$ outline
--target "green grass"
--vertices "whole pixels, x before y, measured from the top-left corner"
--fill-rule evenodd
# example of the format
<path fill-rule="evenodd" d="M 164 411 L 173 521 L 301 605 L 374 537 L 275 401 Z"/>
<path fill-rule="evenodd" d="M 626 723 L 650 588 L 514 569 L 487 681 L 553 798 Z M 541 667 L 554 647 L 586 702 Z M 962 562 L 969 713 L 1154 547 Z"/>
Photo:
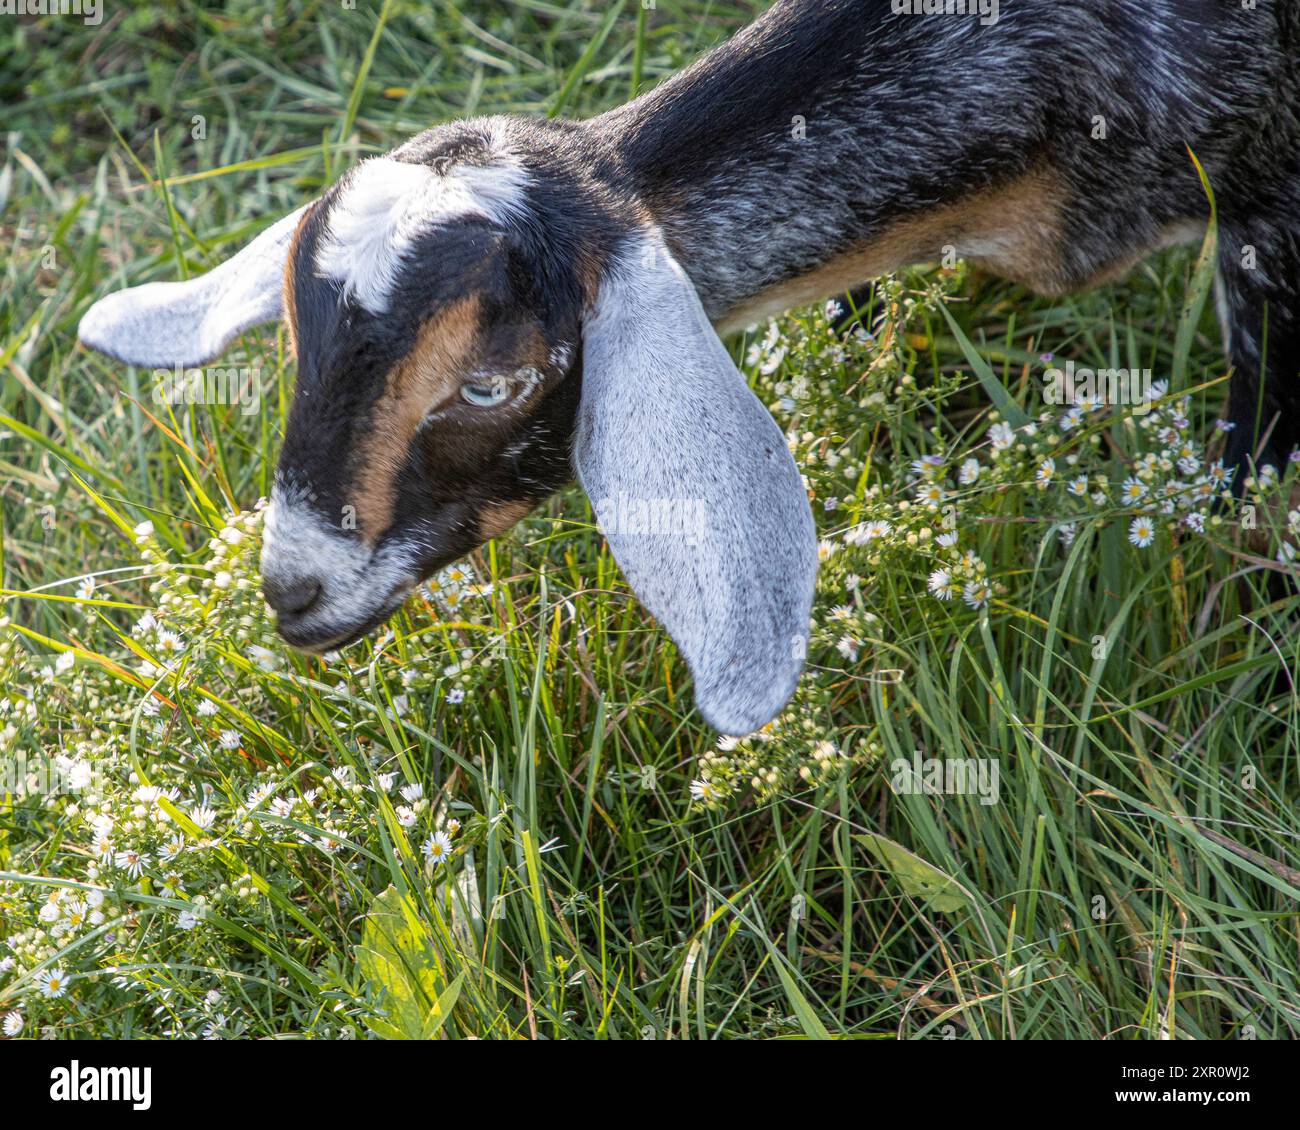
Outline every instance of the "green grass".
<path fill-rule="evenodd" d="M 692 709 L 688 672 L 626 588 L 579 492 L 569 491 L 471 562 L 481 583 L 457 608 L 415 599 L 382 636 L 323 666 L 279 648 L 256 593 L 256 515 L 227 524 L 267 492 L 294 376 L 281 332 L 248 334 L 225 363 L 260 369 L 262 410 L 153 403 L 152 377 L 79 349 L 74 326 L 90 300 L 116 286 L 204 270 L 357 161 L 439 120 L 485 112 L 591 114 L 653 84 L 746 21 L 762 4 L 661 0 L 656 9 L 578 2 L 229 3 L 107 6 L 100 28 L 56 20 L 0 22 L 0 79 L 8 121 L 0 192 L 0 474 L 2 507 L 1 756 L 57 760 L 95 778 L 80 793 L 0 792 L 0 1013 L 20 1011 L 26 1034 L 454 1037 L 1294 1038 L 1300 1031 L 1297 719 L 1294 599 L 1271 601 L 1259 566 L 1289 537 L 1283 490 L 1261 490 L 1262 547 L 1242 537 L 1235 504 L 1213 511 L 1204 535 L 1160 527 L 1148 549 L 1128 544 L 1131 509 L 1032 482 L 1042 457 L 1119 484 L 1158 442 L 1136 417 L 1101 413 L 1067 435 L 1052 421 L 995 460 L 985 443 L 991 407 L 1039 416 L 1043 350 L 1079 363 L 1145 366 L 1190 396 L 1188 437 L 1211 441 L 1226 371 L 1212 320 L 1181 313 L 1196 284 L 1192 254 L 1162 255 L 1121 285 L 1052 303 L 960 269 L 884 280 L 863 315 L 872 339 L 840 338 L 819 311 L 797 313 L 733 349 L 795 443 L 834 554 L 824 567 L 808 677 L 776 731 L 726 752 Z M 961 542 L 998 586 L 985 610 L 927 593 L 941 517 L 915 505 L 910 461 L 941 453 L 947 477 L 973 452 L 984 467 L 976 484 L 948 486 Z M 999 799 L 895 793 L 891 763 L 914 753 L 997 763 Z M 143 875 L 94 859 L 94 813 L 111 815 L 114 846 L 148 853 Z M 131 633 L 148 608 L 183 638 L 170 672 L 140 665 L 160 657 L 157 632 Z M 431 868 L 419 845 L 451 819 L 451 859 Z M 846 546 L 844 530 L 873 519 L 892 523 L 888 537 Z M 47 998 L 36 978 L 56 967 L 72 977 L 66 996 Z M 711 781 L 717 801 L 693 803 L 691 780 Z M 419 782 L 423 804 L 397 792 Z"/>

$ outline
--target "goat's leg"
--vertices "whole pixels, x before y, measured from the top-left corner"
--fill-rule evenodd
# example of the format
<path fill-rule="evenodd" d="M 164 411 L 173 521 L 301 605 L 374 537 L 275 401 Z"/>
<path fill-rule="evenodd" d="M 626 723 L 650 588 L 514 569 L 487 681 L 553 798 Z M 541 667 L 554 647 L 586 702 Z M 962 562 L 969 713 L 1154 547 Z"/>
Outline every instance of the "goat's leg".
<path fill-rule="evenodd" d="M 1237 468 L 1237 490 L 1253 469 L 1270 463 L 1281 472 L 1284 459 L 1300 444 L 1300 173 L 1286 185 L 1287 191 L 1221 209 L 1220 256 L 1222 295 L 1225 303 L 1229 354 L 1234 372 L 1229 394 L 1228 417 L 1233 426 L 1226 448 L 1224 463 Z"/>

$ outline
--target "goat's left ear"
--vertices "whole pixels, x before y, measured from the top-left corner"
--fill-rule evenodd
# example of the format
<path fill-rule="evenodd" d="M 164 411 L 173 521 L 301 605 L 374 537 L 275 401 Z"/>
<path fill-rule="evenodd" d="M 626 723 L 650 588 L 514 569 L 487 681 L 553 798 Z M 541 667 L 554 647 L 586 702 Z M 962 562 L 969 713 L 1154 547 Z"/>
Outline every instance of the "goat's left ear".
<path fill-rule="evenodd" d="M 791 696 L 803 666 L 817 563 L 815 532 L 805 488 L 781 430 L 749 388 L 711 326 L 691 282 L 656 234 L 610 267 L 584 329 L 582 392 L 575 448 L 576 469 L 617 560 L 637 596 L 676 641 L 694 675 L 697 704 L 705 718 L 721 732 L 741 736 L 762 727 L 778 713 Z"/>
<path fill-rule="evenodd" d="M 128 364 L 159 367 L 202 365 L 218 356 L 235 335 L 253 326 L 281 318 L 285 265 L 298 224 L 309 204 L 277 221 L 226 262 L 206 274 L 188 281 L 151 283 L 110 294 L 92 305 L 79 323 L 78 336 L 84 344 Z"/>

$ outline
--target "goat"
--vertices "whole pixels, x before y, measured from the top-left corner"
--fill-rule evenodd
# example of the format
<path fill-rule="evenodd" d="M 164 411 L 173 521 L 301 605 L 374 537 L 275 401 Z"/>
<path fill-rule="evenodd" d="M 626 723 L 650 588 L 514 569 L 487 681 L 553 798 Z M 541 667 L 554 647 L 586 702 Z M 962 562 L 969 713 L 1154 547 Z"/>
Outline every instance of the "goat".
<path fill-rule="evenodd" d="M 1284 0 L 778 0 L 759 19 L 686 70 L 630 103 L 586 122 L 497 117 L 441 125 L 357 167 L 207 275 L 181 283 L 151 283 L 101 298 L 82 318 L 80 340 L 124 362 L 152 367 L 207 363 L 248 327 L 285 317 L 299 368 L 276 478 L 263 557 L 264 592 L 287 642 L 309 652 L 338 648 L 384 623 L 421 579 L 507 529 L 577 472 L 627 581 L 685 654 L 703 717 L 724 733 L 745 734 L 768 722 L 788 701 L 802 669 L 817 562 L 809 502 L 785 438 L 731 361 L 718 335 L 952 249 L 985 268 L 1051 297 L 1120 276 L 1151 250 L 1204 233 L 1210 212 L 1189 148 L 1218 192 L 1220 306 L 1230 330 L 1229 462 L 1277 461 L 1300 436 L 1300 3 Z M 689 537 L 615 520 L 618 498 L 696 503 L 707 520 Z"/>

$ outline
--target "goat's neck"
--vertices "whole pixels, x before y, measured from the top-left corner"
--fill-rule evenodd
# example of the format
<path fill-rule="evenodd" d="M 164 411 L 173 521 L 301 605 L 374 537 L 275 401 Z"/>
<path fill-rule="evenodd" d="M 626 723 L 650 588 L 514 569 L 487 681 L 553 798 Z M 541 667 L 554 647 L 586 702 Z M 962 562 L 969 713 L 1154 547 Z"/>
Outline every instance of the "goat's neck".
<path fill-rule="evenodd" d="M 892 18 L 889 0 L 779 0 L 765 15 L 693 66 L 653 91 L 593 122 L 614 154 L 617 169 L 658 225 L 696 287 L 712 320 L 730 329 L 765 313 L 834 292 L 854 270 L 844 259 L 877 246 L 894 223 L 1021 173 L 1034 153 L 1028 112 L 1023 125 L 979 103 L 980 74 L 996 72 L 986 54 L 1007 48 L 980 34 L 979 17 Z M 874 274 L 898 267 L 887 256 L 901 249 L 885 240 L 884 256 L 865 256 Z"/>
<path fill-rule="evenodd" d="M 995 162 L 1003 175 L 1024 162 L 1025 147 L 1014 140 L 1015 129 L 999 131 L 962 125 L 978 108 L 935 107 L 935 97 L 962 52 L 978 41 L 978 19 L 890 21 L 890 3 L 847 3 L 836 0 L 781 0 L 761 18 L 692 67 L 648 94 L 596 121 L 638 197 L 659 224 L 715 322 L 734 325 L 736 317 L 763 307 L 765 294 L 779 298 L 791 280 L 806 279 L 904 214 L 954 197 L 959 176 L 967 190 L 991 178 Z M 977 168 L 971 164 L 972 140 L 984 146 Z"/>

